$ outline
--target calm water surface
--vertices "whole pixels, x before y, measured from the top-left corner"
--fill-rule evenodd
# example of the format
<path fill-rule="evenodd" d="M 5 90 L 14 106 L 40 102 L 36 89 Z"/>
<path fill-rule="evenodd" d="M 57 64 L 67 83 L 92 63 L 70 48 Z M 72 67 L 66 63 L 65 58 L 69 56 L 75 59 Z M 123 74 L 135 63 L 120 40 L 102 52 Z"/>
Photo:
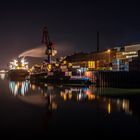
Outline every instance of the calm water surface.
<path fill-rule="evenodd" d="M 39 135 L 52 136 L 55 134 L 63 136 L 65 134 L 71 136 L 74 134 L 81 136 L 94 136 L 99 134 L 103 135 L 112 136 L 110 135 L 119 136 L 134 136 L 139 135 L 140 129 L 140 90 L 135 90 L 111 89 L 98 89 L 94 86 L 88 87 L 71 87 L 55 86 L 49 85 L 42 83 L 38 84 L 34 84 L 29 81 L 10 81 L 5 78 L 3 73 L 0 76 L 0 124 L 1 132 L 13 132 L 14 135 L 29 135 L 34 136 Z"/>

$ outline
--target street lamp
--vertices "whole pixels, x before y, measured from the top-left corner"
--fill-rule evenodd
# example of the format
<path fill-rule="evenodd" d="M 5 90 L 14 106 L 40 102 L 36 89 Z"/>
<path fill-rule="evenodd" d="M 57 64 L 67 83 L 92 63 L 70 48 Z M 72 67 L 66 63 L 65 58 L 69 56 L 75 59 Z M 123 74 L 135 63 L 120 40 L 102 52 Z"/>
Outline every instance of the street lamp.
<path fill-rule="evenodd" d="M 112 51 L 109 49 L 106 51 L 109 53 Z"/>
<path fill-rule="evenodd" d="M 109 65 L 110 63 L 110 56 L 111 50 L 109 48 L 107 51 L 109 55 Z"/>

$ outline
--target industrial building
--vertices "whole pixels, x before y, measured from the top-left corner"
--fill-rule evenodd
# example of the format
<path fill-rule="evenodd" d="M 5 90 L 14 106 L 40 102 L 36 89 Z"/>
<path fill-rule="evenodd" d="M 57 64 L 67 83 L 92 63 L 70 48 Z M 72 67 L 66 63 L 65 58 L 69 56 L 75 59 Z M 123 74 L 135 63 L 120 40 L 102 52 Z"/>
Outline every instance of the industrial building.
<path fill-rule="evenodd" d="M 133 45 L 128 45 L 121 47 L 115 47 L 111 49 L 106 50 L 97 52 L 85 53 L 79 52 L 81 53 L 76 53 L 70 56 L 67 56 L 64 60 L 63 62 L 65 62 L 65 66 L 73 68 L 80 68 L 86 70 L 105 70 L 122 71 L 129 71 L 129 68 L 132 67 L 132 63 L 134 68 L 135 63 L 131 61 L 134 61 L 134 57 L 136 62 L 136 59 L 139 59 L 140 55 L 139 57 L 138 53 L 140 50 L 140 44 L 137 44 Z M 132 68 L 131 69 L 132 71 Z"/>

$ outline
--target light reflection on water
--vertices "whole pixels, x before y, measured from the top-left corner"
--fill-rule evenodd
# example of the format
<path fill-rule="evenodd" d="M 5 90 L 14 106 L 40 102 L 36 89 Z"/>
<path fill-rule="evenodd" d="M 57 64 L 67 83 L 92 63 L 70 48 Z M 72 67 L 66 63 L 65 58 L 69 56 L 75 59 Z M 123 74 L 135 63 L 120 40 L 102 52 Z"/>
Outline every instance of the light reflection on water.
<path fill-rule="evenodd" d="M 108 113 L 109 114 L 114 111 L 123 111 L 128 114 L 132 115 L 132 112 L 129 107 L 129 100 L 127 99 L 112 99 L 104 97 L 101 97 L 97 95 L 97 92 L 95 95 L 96 89 L 96 88 L 92 86 L 88 88 L 73 88 L 65 89 L 60 92 L 60 95 L 64 102 L 65 101 L 72 100 L 72 99 L 78 102 L 85 101 L 89 102 L 93 101 L 92 102 L 96 101 L 101 103 L 101 107 L 105 109 Z"/>
<path fill-rule="evenodd" d="M 3 103 L 0 107 L 2 107 L 0 111 L 6 111 L 5 116 L 1 119 L 3 124 L 5 125 L 8 119 L 8 129 L 9 127 L 9 123 L 13 125 L 13 120 L 10 120 L 8 116 L 12 115 L 14 119 L 14 125 L 16 124 L 19 128 L 23 125 L 23 127 L 28 128 L 28 124 L 35 125 L 35 128 L 31 127 L 33 135 L 35 130 L 38 131 L 43 132 L 44 126 L 53 133 L 60 129 L 62 130 L 66 130 L 65 128 L 75 129 L 77 133 L 79 129 L 85 130 L 84 128 L 98 132 L 99 131 L 114 132 L 115 135 L 119 129 L 122 133 L 126 132 L 126 134 L 135 130 L 140 130 L 140 126 L 139 121 L 140 117 L 139 112 L 139 98 L 135 97 L 129 98 L 124 96 L 122 97 L 116 95 L 121 93 L 118 92 L 124 93 L 124 90 L 119 89 L 115 90 L 110 88 L 106 89 L 99 89 L 94 86 L 86 87 L 73 87 L 55 86 L 42 83 L 36 84 L 38 83 L 32 83 L 28 80 L 24 81 L 6 81 L 8 80 L 1 81 L 0 79 L 0 83 L 4 85 L 3 87 L 4 93 L 6 92 L 9 94 L 6 96 L 1 96 L 3 94 L 0 94 L 0 99 L 2 99 Z M 107 96 L 103 95 L 109 92 L 115 94 L 115 97 Z M 4 86 L 9 88 L 9 90 L 5 90 Z M 24 124 L 19 124 L 18 126 L 19 122 L 24 122 Z M 12 129 L 15 126 L 11 125 Z M 20 113 L 22 115 L 19 117 Z M 3 122 L 4 118 L 6 120 Z M 20 121 L 15 121 L 19 119 Z M 7 119 L 4 117 L 7 116 Z M 74 128 L 77 127 L 77 129 Z M 45 133 L 46 129 L 45 127 Z"/>
<path fill-rule="evenodd" d="M 99 102 L 99 106 L 103 109 L 106 110 L 107 113 L 110 114 L 113 112 L 119 111 L 124 112 L 127 114 L 132 115 L 132 110 L 130 109 L 129 100 L 127 99 L 112 98 L 104 97 L 99 96 L 97 91 L 96 87 L 92 86 L 88 87 L 58 87 L 50 85 L 45 84 L 41 84 L 41 86 L 38 86 L 34 84 L 31 84 L 30 81 L 26 80 L 27 81 L 9 81 L 9 86 L 11 93 L 15 96 L 19 95 L 21 96 L 25 96 L 29 94 L 32 94 L 32 96 L 25 98 L 19 98 L 22 99 L 24 101 L 32 102 L 36 99 L 36 102 L 38 102 L 37 100 L 41 100 L 40 101 L 40 102 L 44 102 L 45 98 L 49 103 L 49 108 L 53 110 L 55 110 L 60 106 L 62 106 L 58 104 L 61 104 L 60 101 L 65 102 L 73 102 L 71 103 L 77 102 L 81 102 L 79 103 L 85 102 L 89 103 Z M 41 95 L 44 99 L 42 100 L 39 99 Z M 39 96 L 36 96 L 37 93 Z M 29 101 L 28 98 L 31 98 Z"/>
<path fill-rule="evenodd" d="M 11 81 L 9 82 L 9 86 L 11 93 L 15 96 L 21 94 L 23 96 L 28 92 L 29 88 L 29 81 Z"/>

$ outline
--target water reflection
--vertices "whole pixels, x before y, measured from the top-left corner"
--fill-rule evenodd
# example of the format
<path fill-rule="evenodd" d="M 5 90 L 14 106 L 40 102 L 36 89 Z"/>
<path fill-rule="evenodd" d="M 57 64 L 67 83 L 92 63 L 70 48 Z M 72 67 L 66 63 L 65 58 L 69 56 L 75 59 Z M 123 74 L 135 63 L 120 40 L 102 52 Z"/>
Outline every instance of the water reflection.
<path fill-rule="evenodd" d="M 88 88 L 66 88 L 65 90 L 65 88 L 61 90 L 60 95 L 63 99 L 64 101 L 69 100 L 70 100 L 74 99 L 78 101 L 87 100 L 94 100 L 95 99 L 95 95 L 93 91 L 95 90 Z"/>
<path fill-rule="evenodd" d="M 73 128 L 73 125 L 77 126 L 76 131 L 80 128 L 84 129 L 84 126 L 93 128 L 93 130 L 99 130 L 100 126 L 102 131 L 108 131 L 112 130 L 112 126 L 114 126 L 114 131 L 121 126 L 121 130 L 130 129 L 131 124 L 135 125 L 132 127 L 136 127 L 135 123 L 139 122 L 139 101 L 134 98 L 115 97 L 105 96 L 101 96 L 100 90 L 93 86 L 87 87 L 71 87 L 57 86 L 49 85 L 45 83 L 32 83 L 29 81 L 9 81 L 9 86 L 11 93 L 14 97 L 11 98 L 17 99 L 23 102 L 28 105 L 35 107 L 35 108 L 39 106 L 43 112 L 43 125 L 51 130 L 51 127 L 55 132 L 59 129 L 64 128 L 64 130 L 67 126 Z M 71 115 L 72 111 L 74 113 Z"/>
<path fill-rule="evenodd" d="M 29 81 L 11 81 L 9 82 L 9 86 L 11 93 L 15 96 L 21 94 L 23 96 L 28 92 L 29 88 Z"/>
<path fill-rule="evenodd" d="M 90 87 L 88 88 L 71 88 L 62 90 L 60 93 L 61 98 L 65 101 L 71 100 L 75 100 L 79 102 L 83 101 L 92 102 L 90 101 L 94 102 L 94 101 L 98 102 L 98 105 L 102 108 L 106 110 L 108 114 L 110 114 L 115 111 L 121 111 L 126 113 L 132 115 L 132 111 L 130 110 L 129 101 L 128 99 L 118 99 L 114 98 L 116 99 L 111 98 L 103 97 L 98 96 L 97 92 L 96 94 L 94 93 L 98 91 L 97 90 L 95 87 Z"/>
<path fill-rule="evenodd" d="M 9 88 L 12 95 L 16 96 L 21 100 L 27 103 L 41 106 L 45 106 L 50 110 L 58 109 L 57 108 L 57 104 L 53 101 L 55 96 L 53 93 L 54 88 L 52 86 L 48 86 L 45 90 L 41 87 L 34 84 L 31 84 L 30 81 L 26 80 L 24 81 L 9 81 Z"/>
<path fill-rule="evenodd" d="M 114 112 L 119 111 L 123 112 L 127 114 L 132 115 L 132 110 L 130 109 L 129 100 L 130 99 L 126 99 L 112 98 L 98 96 L 98 91 L 95 86 L 87 87 L 82 87 L 84 88 L 78 87 L 62 87 L 44 86 L 43 89 L 44 87 L 43 92 L 44 90 L 46 94 L 49 94 L 54 97 L 53 98 L 54 102 L 55 100 L 57 101 L 62 99 L 65 102 L 84 102 L 91 103 L 98 102 L 98 106 L 103 109 L 106 110 L 107 113 L 110 114 Z M 58 107 L 58 102 L 53 103 Z"/>
<path fill-rule="evenodd" d="M 0 120 L 5 120 L 4 126 L 8 119 L 8 117 L 5 119 L 5 115 L 6 116 L 12 116 L 10 118 L 15 118 L 14 124 L 12 119 L 8 121 L 12 124 L 10 126 L 14 127 L 16 123 L 22 125 L 18 122 L 24 122 L 25 126 L 31 122 L 34 125 L 30 125 L 32 130 L 35 124 L 36 125 L 35 129 L 37 130 L 40 125 L 40 131 L 44 133 L 44 128 L 46 133 L 50 130 L 51 132 L 56 133 L 59 129 L 62 133 L 67 128 L 76 130 L 75 133 L 79 130 L 85 130 L 89 131 L 90 130 L 98 132 L 110 132 L 111 135 L 113 130 L 115 135 L 120 130 L 123 134 L 125 130 L 126 134 L 128 134 L 134 130 L 140 130 L 140 125 L 139 121 L 140 116 L 139 105 L 139 98 L 133 96 L 129 97 L 123 96 L 117 96 L 119 93 L 119 88 L 117 91 L 118 93 L 115 97 L 103 95 L 103 90 L 98 89 L 94 86 L 86 87 L 71 87 L 57 86 L 49 85 L 45 83 L 33 83 L 29 81 L 6 81 L 8 80 L 0 82 L 2 86 L 1 91 L 1 111 L 4 117 Z M 114 93 L 113 89 L 108 89 L 107 92 L 110 91 Z M 8 88 L 9 86 L 11 95 L 10 96 Z M 9 93 L 5 96 L 2 96 L 6 94 L 4 93 Z M 6 89 L 2 88 L 5 86 Z M 7 115 L 8 112 L 10 115 Z M 20 128 L 20 126 L 17 127 Z"/>
<path fill-rule="evenodd" d="M 31 95 L 24 98 L 18 97 L 24 101 L 29 102 L 33 104 L 40 104 L 45 105 L 47 106 L 49 110 L 54 110 L 58 109 L 62 102 L 73 102 L 71 103 L 77 102 L 81 102 L 79 103 L 85 102 L 90 103 L 94 103 L 98 104 L 99 108 L 104 110 L 109 114 L 110 114 L 117 111 L 119 112 L 123 112 L 129 115 L 132 115 L 132 111 L 130 108 L 130 104 L 128 99 L 111 98 L 99 96 L 100 94 L 98 96 L 98 91 L 96 87 L 92 86 L 88 87 L 61 87 L 49 85 L 42 83 L 38 84 L 40 85 L 33 84 L 35 83 L 30 83 L 30 81 L 9 81 L 9 86 L 11 93 L 15 96 L 19 95 L 24 96 L 31 94 Z"/>
<path fill-rule="evenodd" d="M 129 100 L 123 99 L 105 99 L 104 102 L 106 104 L 106 108 L 109 115 L 110 114 L 113 112 L 118 111 L 125 112 L 127 114 L 132 115 L 132 112 L 129 106 Z"/>

